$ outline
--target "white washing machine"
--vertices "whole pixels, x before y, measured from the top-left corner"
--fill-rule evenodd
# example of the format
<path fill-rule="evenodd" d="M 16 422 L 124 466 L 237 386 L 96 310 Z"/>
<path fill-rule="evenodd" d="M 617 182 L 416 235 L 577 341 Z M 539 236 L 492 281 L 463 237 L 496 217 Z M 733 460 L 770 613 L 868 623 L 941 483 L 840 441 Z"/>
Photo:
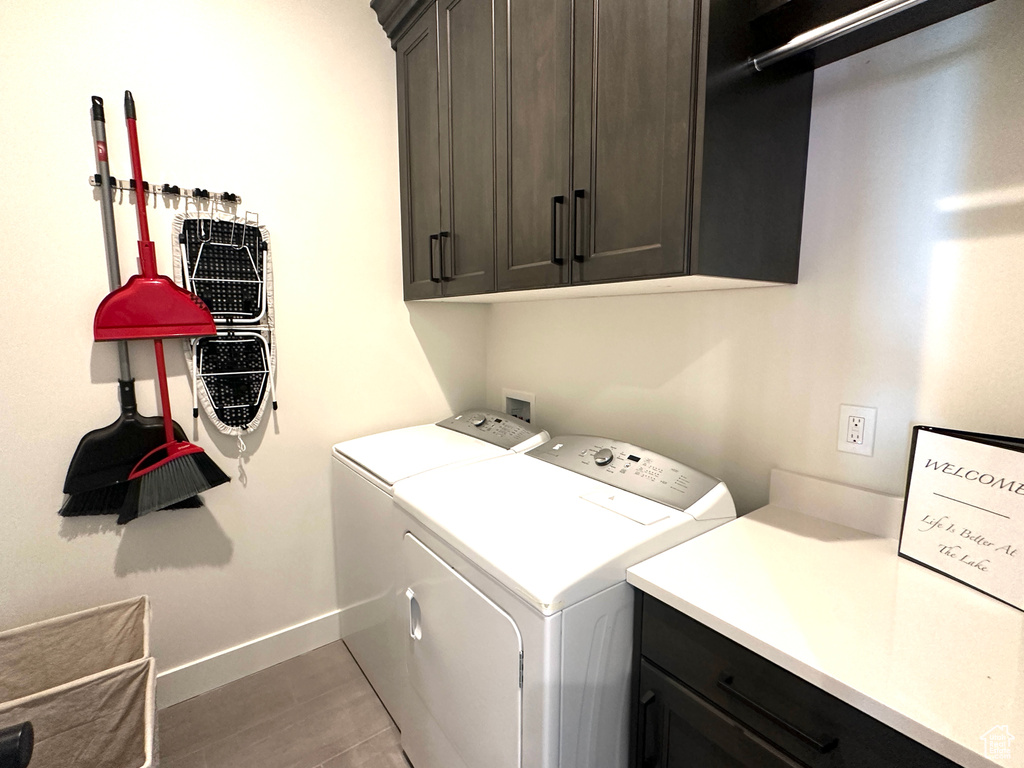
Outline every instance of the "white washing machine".
<path fill-rule="evenodd" d="M 396 635 L 395 595 L 398 588 L 398 567 L 401 538 L 404 532 L 392 499 L 394 482 L 441 467 L 477 462 L 536 447 L 549 439 L 547 433 L 504 413 L 480 409 L 459 413 L 438 423 L 408 427 L 346 441 L 333 446 L 332 495 L 337 566 L 337 586 L 342 638 L 397 724 L 401 727 L 402 694 L 407 689 L 401 637 Z"/>
<path fill-rule="evenodd" d="M 394 499 L 407 513 L 402 541 L 404 639 L 409 688 L 401 737 L 402 746 L 415 768 L 623 768 L 627 765 L 629 694 L 633 624 L 633 589 L 625 583 L 626 568 L 736 517 L 733 501 L 724 483 L 668 458 L 624 442 L 589 436 L 557 437 L 523 455 L 512 455 L 473 465 L 447 468 L 397 482 Z"/>

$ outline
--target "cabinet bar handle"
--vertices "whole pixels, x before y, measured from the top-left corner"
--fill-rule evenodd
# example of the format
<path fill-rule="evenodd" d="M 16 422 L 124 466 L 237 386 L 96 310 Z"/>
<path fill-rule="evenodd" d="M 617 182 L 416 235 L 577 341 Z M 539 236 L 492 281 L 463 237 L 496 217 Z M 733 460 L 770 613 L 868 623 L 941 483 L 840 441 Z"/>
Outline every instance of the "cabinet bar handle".
<path fill-rule="evenodd" d="M 558 212 L 558 206 L 564 203 L 565 199 L 563 195 L 557 195 L 552 198 L 551 217 L 551 263 L 560 266 L 564 264 L 564 259 L 558 255 L 558 230 L 557 226 Z"/>
<path fill-rule="evenodd" d="M 733 685 L 733 679 L 732 675 L 722 674 L 717 682 L 717 687 L 748 707 L 769 720 L 808 745 L 821 754 L 825 754 L 835 749 L 838 745 L 838 738 L 826 736 L 822 741 L 811 736 L 740 692 Z"/>
<path fill-rule="evenodd" d="M 439 255 L 439 262 L 441 279 L 445 281 L 450 281 L 454 275 L 454 263 L 452 263 L 452 268 L 446 276 L 445 263 L 445 241 L 449 236 L 450 232 L 446 231 L 439 232 L 439 246 L 440 250 Z"/>
<path fill-rule="evenodd" d="M 431 234 L 429 237 L 429 261 L 430 281 L 435 282 L 441 282 L 441 278 L 435 276 L 434 257 L 435 252 L 434 243 L 435 241 L 439 240 L 439 234 Z"/>
<path fill-rule="evenodd" d="M 584 262 L 586 258 L 586 254 L 577 252 L 577 245 L 580 239 L 578 236 L 580 217 L 579 213 L 580 211 L 579 201 L 585 199 L 585 189 L 574 189 L 573 228 L 573 239 L 572 248 L 574 260 L 578 262 Z"/>

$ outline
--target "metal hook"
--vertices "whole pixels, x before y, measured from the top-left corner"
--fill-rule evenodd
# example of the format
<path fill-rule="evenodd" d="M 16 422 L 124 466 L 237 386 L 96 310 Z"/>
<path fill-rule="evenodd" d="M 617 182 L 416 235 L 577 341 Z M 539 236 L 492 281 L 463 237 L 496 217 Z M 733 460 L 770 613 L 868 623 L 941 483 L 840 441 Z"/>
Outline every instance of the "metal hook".
<path fill-rule="evenodd" d="M 235 230 L 238 219 L 237 211 L 232 214 L 231 231 L 229 238 L 229 244 L 233 249 L 238 250 L 244 246 L 245 234 L 244 224 L 242 231 L 242 242 L 239 246 L 235 244 Z"/>
<path fill-rule="evenodd" d="M 206 243 L 212 241 L 213 235 L 214 214 L 211 204 L 208 233 L 204 222 L 208 220 L 203 218 L 197 201 L 197 212 L 199 212 L 197 219 L 198 238 L 200 243 Z"/>
<path fill-rule="evenodd" d="M 200 243 L 209 242 L 213 236 L 213 213 L 211 209 L 209 224 L 209 231 L 207 234 L 199 202 L 201 200 L 212 201 L 209 191 L 201 188 L 194 188 L 192 191 L 192 196 L 195 201 L 197 212 L 197 220 L 198 238 Z"/>
<path fill-rule="evenodd" d="M 259 213 L 246 210 L 244 219 L 241 223 L 242 230 L 241 235 L 241 242 L 235 245 L 235 230 L 236 224 L 239 220 L 237 213 L 233 214 L 232 219 L 232 227 L 229 242 L 234 249 L 239 250 L 246 247 L 246 234 L 247 228 L 252 227 L 258 228 L 259 224 Z M 256 264 L 252 263 L 253 268 L 256 272 Z M 250 217 L 254 217 L 252 223 L 250 223 Z M 252 258 L 250 254 L 250 262 Z"/>

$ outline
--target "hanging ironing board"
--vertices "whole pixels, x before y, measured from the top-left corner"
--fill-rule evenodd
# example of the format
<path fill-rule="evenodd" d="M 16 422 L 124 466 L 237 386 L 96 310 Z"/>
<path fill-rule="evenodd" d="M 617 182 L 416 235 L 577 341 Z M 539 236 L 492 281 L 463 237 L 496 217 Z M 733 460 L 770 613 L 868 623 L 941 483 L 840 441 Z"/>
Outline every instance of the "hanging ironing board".
<path fill-rule="evenodd" d="M 269 394 L 273 409 L 277 408 L 275 387 L 276 359 L 273 290 L 269 232 L 247 213 L 244 219 L 203 212 L 186 212 L 175 217 L 172 229 L 172 245 L 178 255 L 173 265 L 176 282 L 200 296 L 211 312 L 218 330 L 217 336 L 186 340 L 186 361 L 192 378 L 194 418 L 198 418 L 199 404 L 219 431 L 238 438 L 240 450 L 245 450 L 241 437 L 255 430 L 261 422 Z"/>

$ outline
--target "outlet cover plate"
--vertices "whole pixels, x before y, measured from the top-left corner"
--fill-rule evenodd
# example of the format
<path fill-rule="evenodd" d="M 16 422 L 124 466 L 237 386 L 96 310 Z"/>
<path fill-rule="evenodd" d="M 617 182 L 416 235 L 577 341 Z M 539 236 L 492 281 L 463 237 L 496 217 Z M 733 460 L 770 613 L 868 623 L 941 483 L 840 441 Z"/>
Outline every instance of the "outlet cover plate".
<path fill-rule="evenodd" d="M 877 409 L 873 407 L 858 406 L 843 404 L 840 407 L 837 446 L 838 451 L 873 457 L 873 448 L 877 415 Z M 863 423 L 855 421 L 863 418 Z"/>
<path fill-rule="evenodd" d="M 502 388 L 502 396 L 504 404 L 502 410 L 511 415 L 530 423 L 536 418 L 536 398 L 534 393 L 506 388 Z"/>

